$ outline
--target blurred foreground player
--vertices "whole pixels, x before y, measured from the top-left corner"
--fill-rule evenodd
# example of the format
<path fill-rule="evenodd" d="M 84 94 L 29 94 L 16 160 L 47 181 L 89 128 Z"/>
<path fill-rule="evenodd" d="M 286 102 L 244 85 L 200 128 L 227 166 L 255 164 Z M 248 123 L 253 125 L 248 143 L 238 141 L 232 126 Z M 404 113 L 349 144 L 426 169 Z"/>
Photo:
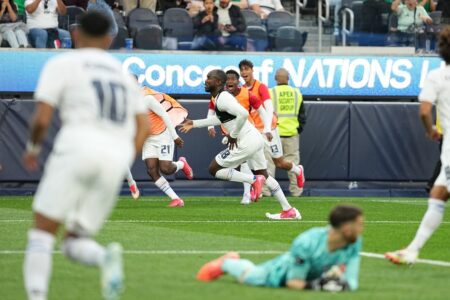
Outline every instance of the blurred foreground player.
<path fill-rule="evenodd" d="M 224 274 L 228 274 L 237 279 L 239 283 L 256 286 L 279 287 L 285 287 L 298 290 L 309 289 L 336 292 L 347 290 L 356 290 L 358 286 L 358 277 L 360 265 L 360 253 L 362 242 L 361 234 L 363 230 L 363 212 L 358 208 L 353 206 L 341 205 L 334 208 L 329 215 L 330 226 L 313 228 L 299 235 L 294 241 L 289 251 L 267 262 L 257 265 L 247 259 L 239 259 L 239 253 L 231 252 L 204 265 L 197 274 L 197 279 L 203 281 L 209 281 L 217 279 Z"/>
<path fill-rule="evenodd" d="M 105 248 L 91 238 L 99 231 L 115 205 L 117 196 L 128 167 L 134 159 L 135 153 L 141 150 L 147 131 L 146 111 L 142 95 L 136 82 L 122 71 L 121 63 L 106 52 L 112 40 L 108 32 L 111 25 L 108 19 L 98 12 L 88 12 L 82 16 L 76 33 L 75 46 L 82 49 L 51 58 L 43 69 L 34 97 L 38 101 L 31 127 L 31 134 L 24 157 L 24 163 L 28 170 L 36 170 L 41 145 L 51 121 L 54 110 L 59 109 L 62 126 L 56 138 L 54 148 L 46 164 L 44 174 L 33 201 L 34 225 L 29 231 L 23 271 L 26 291 L 29 299 L 47 299 L 48 289 L 52 265 L 52 255 L 56 235 L 60 225 L 64 225 L 66 231 L 61 247 L 63 254 L 72 260 L 87 265 L 99 267 L 101 271 L 101 281 L 103 296 L 107 299 L 117 299 L 123 287 L 122 246 L 117 243 L 110 244 Z"/>
<path fill-rule="evenodd" d="M 447 66 L 431 71 L 419 96 L 420 104 L 420 117 L 425 128 L 427 136 L 434 141 L 440 141 L 441 135 L 437 129 L 433 124 L 432 109 L 435 104 L 442 129 L 443 135 L 443 141 L 441 153 L 441 170 L 429 194 L 428 207 L 427 211 L 424 216 L 414 239 L 405 249 L 386 253 L 385 257 L 392 262 L 396 264 L 412 264 L 416 262 L 420 251 L 427 241 L 440 225 L 443 219 L 446 202 L 450 196 L 450 140 L 447 135 L 450 129 L 450 27 L 446 27 L 441 33 L 439 43 L 439 49 L 440 55 L 445 62 Z"/>
<path fill-rule="evenodd" d="M 209 167 L 209 171 L 211 175 L 218 179 L 251 184 L 254 195 L 259 195 L 265 183 L 271 191 L 282 207 L 282 212 L 277 214 L 265 214 L 270 219 L 301 219 L 301 215 L 297 209 L 290 206 L 278 182 L 272 177 L 268 175 L 266 170 L 267 164 L 264 154 L 264 142 L 261 136 L 254 126 L 248 120 L 249 112 L 242 107 L 234 96 L 224 89 L 227 79 L 225 72 L 219 69 L 215 69 L 208 73 L 205 83 L 205 91 L 210 93 L 214 99 L 215 107 L 215 115 L 206 119 L 198 120 L 186 120 L 181 127 L 181 132 L 187 132 L 194 128 L 223 125 L 228 133 L 226 136 L 228 140 L 228 148 L 220 152 L 212 161 Z M 246 161 L 250 168 L 256 176 L 252 174 L 247 174 L 234 169 L 238 167 Z"/>

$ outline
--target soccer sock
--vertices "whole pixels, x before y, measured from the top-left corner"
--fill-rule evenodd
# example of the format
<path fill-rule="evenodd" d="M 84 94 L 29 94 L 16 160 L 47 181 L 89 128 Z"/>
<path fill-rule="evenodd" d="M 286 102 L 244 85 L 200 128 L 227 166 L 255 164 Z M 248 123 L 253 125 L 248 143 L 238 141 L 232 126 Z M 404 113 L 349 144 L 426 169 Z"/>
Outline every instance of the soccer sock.
<path fill-rule="evenodd" d="M 222 267 L 222 271 L 232 276 L 241 282 L 244 280 L 243 276 L 245 272 L 250 270 L 254 268 L 255 266 L 251 261 L 244 259 L 225 259 L 223 264 Z"/>
<path fill-rule="evenodd" d="M 173 200 L 175 199 L 179 199 L 178 195 L 176 194 L 170 186 L 169 182 L 162 176 L 156 181 L 155 180 L 155 185 L 169 197 Z"/>
<path fill-rule="evenodd" d="M 37 229 L 31 229 L 28 233 L 28 243 L 25 256 L 23 269 L 24 281 L 25 286 L 28 297 L 29 300 L 38 300 L 47 298 L 48 287 L 52 269 L 52 254 L 55 238 L 51 233 Z"/>
<path fill-rule="evenodd" d="M 252 174 L 253 175 L 243 173 L 230 168 L 224 168 L 216 172 L 215 177 L 218 179 L 236 182 L 240 182 L 244 183 L 245 182 L 251 184 L 254 182 L 256 177 Z"/>
<path fill-rule="evenodd" d="M 292 162 L 292 167 L 289 171 L 297 175 L 297 176 L 300 175 L 301 170 L 298 166 L 293 163 Z"/>
<path fill-rule="evenodd" d="M 184 168 L 185 165 L 184 162 L 180 161 L 176 161 L 178 162 L 174 162 L 174 164 L 176 167 L 176 169 L 175 173 Z"/>
<path fill-rule="evenodd" d="M 130 169 L 128 169 L 127 178 L 128 186 L 130 186 L 137 183 L 135 181 L 134 179 Z"/>
<path fill-rule="evenodd" d="M 73 260 L 80 263 L 91 266 L 100 266 L 104 259 L 105 255 L 105 248 L 92 239 L 86 238 L 79 238 L 67 237 L 63 242 L 61 248 L 64 255 Z"/>
<path fill-rule="evenodd" d="M 290 209 L 291 207 L 282 190 L 278 182 L 271 176 L 269 176 L 266 180 L 266 184 L 270 190 L 272 194 L 278 201 L 282 207 L 283 211 Z"/>
<path fill-rule="evenodd" d="M 247 163 L 245 163 L 240 166 L 240 170 L 241 172 L 246 174 L 253 175 L 253 174 L 250 168 Z M 243 183 L 244 189 L 244 197 L 250 198 L 250 196 L 251 184 L 250 184 L 246 182 Z"/>
<path fill-rule="evenodd" d="M 445 208 L 445 202 L 441 200 L 429 198 L 428 203 L 428 207 L 427 211 L 424 216 L 414 239 L 411 244 L 406 248 L 411 251 L 418 252 L 424 245 L 441 223 L 442 222 Z"/>

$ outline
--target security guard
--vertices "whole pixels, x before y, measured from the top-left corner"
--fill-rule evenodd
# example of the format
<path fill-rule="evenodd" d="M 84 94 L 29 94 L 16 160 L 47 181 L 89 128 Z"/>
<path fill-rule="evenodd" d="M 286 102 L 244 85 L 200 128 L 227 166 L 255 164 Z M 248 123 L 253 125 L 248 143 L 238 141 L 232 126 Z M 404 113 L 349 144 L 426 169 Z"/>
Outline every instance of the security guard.
<path fill-rule="evenodd" d="M 277 84 L 274 88 L 270 89 L 271 98 L 273 102 L 274 110 L 278 117 L 278 128 L 282 143 L 283 152 L 285 158 L 295 164 L 299 164 L 300 160 L 300 154 L 299 150 L 300 140 L 300 135 L 306 122 L 306 118 L 302 95 L 299 89 L 289 86 L 289 74 L 287 70 L 283 68 L 277 70 L 275 77 Z M 288 172 L 289 179 L 290 181 L 289 190 L 292 196 L 300 196 L 304 190 L 297 186 L 297 177 L 293 174 Z M 271 160 L 268 164 L 269 173 L 275 174 L 275 166 Z"/>

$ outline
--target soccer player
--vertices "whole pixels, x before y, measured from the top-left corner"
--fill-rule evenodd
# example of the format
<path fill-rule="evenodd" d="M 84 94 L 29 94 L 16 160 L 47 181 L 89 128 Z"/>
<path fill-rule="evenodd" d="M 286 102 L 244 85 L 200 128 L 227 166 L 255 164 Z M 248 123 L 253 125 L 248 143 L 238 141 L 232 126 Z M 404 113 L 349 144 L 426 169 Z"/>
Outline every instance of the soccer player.
<path fill-rule="evenodd" d="M 168 207 L 184 207 L 184 201 L 174 192 L 169 183 L 160 173 L 160 172 L 166 175 L 170 175 L 182 170 L 188 180 L 193 180 L 193 172 L 185 157 L 180 157 L 177 162 L 173 162 L 174 148 L 174 144 L 181 148 L 185 142 L 176 133 L 175 126 L 181 123 L 187 115 L 187 111 L 174 99 L 167 95 L 155 91 L 145 86 L 143 89 L 145 103 L 148 110 L 149 126 L 149 135 L 144 144 L 142 154 L 142 158 L 146 165 L 148 174 L 155 183 L 158 188 L 172 199 Z M 162 106 L 164 102 L 168 102 L 169 112 Z"/>
<path fill-rule="evenodd" d="M 285 287 L 297 290 L 309 289 L 329 291 L 356 290 L 358 286 L 358 277 L 360 265 L 360 253 L 362 242 L 361 234 L 363 230 L 363 213 L 358 207 L 341 205 L 334 208 L 329 215 L 330 226 L 313 228 L 299 235 L 293 242 L 289 251 L 267 262 L 257 265 L 248 260 L 239 258 L 239 253 L 231 252 L 204 265 L 197 274 L 197 279 L 203 281 L 211 281 L 217 279 L 224 274 L 228 274 L 235 278 L 239 283 L 256 286 L 279 287 Z"/>
<path fill-rule="evenodd" d="M 42 71 L 34 97 L 38 101 L 31 127 L 31 132 L 24 156 L 24 163 L 28 170 L 36 170 L 38 156 L 55 109 L 59 110 L 62 122 L 53 150 L 46 164 L 44 174 L 36 193 L 33 204 L 34 224 L 29 231 L 23 270 L 25 289 L 30 300 L 47 299 L 55 237 L 60 226 L 64 225 L 65 233 L 61 248 L 64 255 L 74 261 L 100 268 L 103 294 L 106 299 L 117 299 L 123 285 L 122 248 L 118 243 L 109 244 L 106 248 L 92 239 L 102 226 L 115 205 L 118 193 L 127 169 L 133 160 L 135 153 L 141 150 L 148 129 L 142 95 L 135 81 L 123 72 L 121 62 L 105 52 L 113 40 L 108 33 L 111 25 L 109 19 L 97 12 L 88 12 L 81 17 L 79 26 L 75 34 L 75 46 L 82 49 L 60 55 L 49 60 Z"/>
<path fill-rule="evenodd" d="M 239 83 L 240 78 L 239 73 L 233 70 L 229 70 L 226 72 L 227 78 L 226 87 L 227 91 L 231 93 L 245 109 L 249 112 L 256 109 L 262 120 L 269 120 L 269 122 L 266 122 L 264 132 L 270 132 L 270 119 L 266 117 L 266 112 L 259 98 L 254 95 L 245 87 L 241 87 Z M 251 185 L 245 182 L 243 183 L 244 189 L 243 198 L 242 196 L 241 204 L 246 205 L 251 203 Z M 209 102 L 208 117 L 215 116 L 215 101 L 213 97 Z M 240 171 L 245 173 L 252 174 L 250 169 L 247 163 L 245 163 L 240 166 Z M 213 126 L 208 127 L 208 132 L 211 137 L 215 137 L 216 132 Z M 222 124 L 221 128 L 223 133 L 227 133 Z M 249 116 L 248 120 L 253 124 L 253 119 Z"/>
<path fill-rule="evenodd" d="M 441 170 L 429 194 L 428 207 L 413 241 L 404 249 L 386 253 L 385 257 L 392 262 L 396 264 L 414 264 L 417 260 L 420 251 L 427 241 L 440 225 L 443 219 L 445 207 L 446 203 L 450 196 L 450 158 L 449 154 L 450 144 L 450 139 L 447 135 L 450 129 L 450 28 L 447 27 L 442 30 L 439 41 L 439 51 L 440 55 L 446 64 L 446 68 L 441 68 L 431 71 L 419 96 L 420 103 L 420 117 L 426 131 L 427 136 L 432 140 L 437 141 L 441 140 L 441 135 L 433 123 L 432 111 L 435 104 L 442 128 L 443 136 L 443 141 L 441 155 Z"/>
<path fill-rule="evenodd" d="M 186 120 L 181 126 L 181 131 L 185 133 L 189 131 L 193 128 L 198 128 L 212 126 L 217 126 L 223 124 L 227 132 L 228 148 L 222 151 L 214 158 L 209 167 L 209 171 L 211 175 L 218 179 L 251 184 L 254 192 L 258 196 L 261 192 L 262 186 L 266 183 L 282 207 L 283 211 L 278 214 L 265 214 L 269 219 L 300 219 L 301 216 L 297 209 L 291 207 L 286 198 L 277 181 L 272 177 L 267 174 L 266 167 L 267 163 L 263 153 L 264 143 L 262 137 L 256 129 L 248 120 L 249 113 L 238 102 L 235 97 L 225 90 L 225 86 L 227 79 L 227 75 L 222 70 L 216 69 L 208 73 L 205 83 L 205 91 L 209 92 L 215 100 L 215 116 L 200 120 Z M 241 165 L 246 161 L 257 176 L 243 173 L 234 169 Z"/>
<path fill-rule="evenodd" d="M 302 165 L 296 165 L 283 157 L 283 153 L 281 141 L 277 127 L 277 120 L 274 112 L 272 100 L 271 100 L 269 91 L 266 85 L 254 78 L 253 73 L 253 63 L 248 60 L 242 60 L 239 64 L 240 73 L 242 78 L 243 78 L 248 89 L 255 95 L 260 98 L 267 113 L 267 117 L 271 119 L 267 122 L 272 124 L 272 132 L 264 132 L 264 126 L 265 122 L 261 119 L 259 115 L 253 111 L 251 115 L 254 121 L 255 127 L 266 136 L 265 143 L 266 151 L 270 153 L 273 161 L 276 167 L 294 173 L 297 177 L 297 184 L 299 188 L 303 189 L 305 181 L 304 170 Z M 259 195 L 253 195 L 253 198 L 261 196 Z"/>

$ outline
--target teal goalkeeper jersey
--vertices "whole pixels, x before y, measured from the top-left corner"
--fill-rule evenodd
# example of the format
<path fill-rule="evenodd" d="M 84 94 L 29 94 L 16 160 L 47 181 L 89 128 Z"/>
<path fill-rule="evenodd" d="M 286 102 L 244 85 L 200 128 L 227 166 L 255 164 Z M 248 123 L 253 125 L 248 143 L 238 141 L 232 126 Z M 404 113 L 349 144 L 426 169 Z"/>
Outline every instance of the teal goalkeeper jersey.
<path fill-rule="evenodd" d="M 338 265 L 338 266 L 345 265 L 345 277 L 351 290 L 356 290 L 358 286 L 358 278 L 360 263 L 360 258 L 359 253 L 361 249 L 362 241 L 361 237 L 354 243 L 343 248 L 330 253 L 328 249 L 327 241 L 328 237 L 329 227 L 322 227 L 318 228 L 313 228 L 299 235 L 294 241 L 289 252 L 281 255 L 259 266 L 267 271 L 266 285 L 274 287 L 284 286 L 286 282 L 292 279 L 297 279 L 309 281 L 319 278 L 323 273 L 327 271 L 333 266 Z"/>

